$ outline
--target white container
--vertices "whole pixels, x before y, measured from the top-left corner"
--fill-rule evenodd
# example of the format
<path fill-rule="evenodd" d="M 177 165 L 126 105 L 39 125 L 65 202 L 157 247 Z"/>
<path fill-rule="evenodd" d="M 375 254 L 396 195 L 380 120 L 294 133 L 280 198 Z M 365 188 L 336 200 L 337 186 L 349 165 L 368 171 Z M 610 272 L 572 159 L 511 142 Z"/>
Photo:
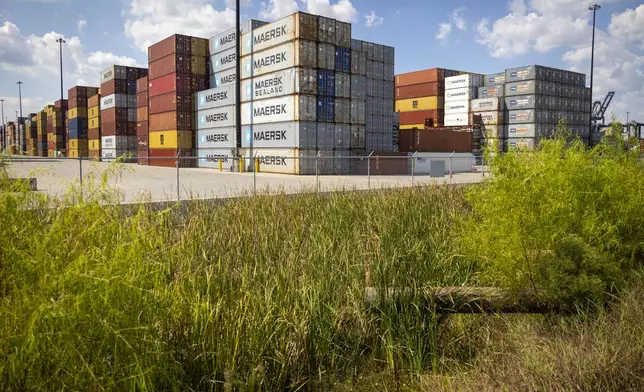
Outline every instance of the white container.
<path fill-rule="evenodd" d="M 113 79 L 127 79 L 127 66 L 113 65 L 101 72 L 101 83 L 107 82 Z"/>
<path fill-rule="evenodd" d="M 444 124 L 446 127 L 455 126 L 465 126 L 469 125 L 469 120 L 470 116 L 469 113 L 465 113 L 447 114 L 447 112 L 444 116 Z"/>
<path fill-rule="evenodd" d="M 301 13 L 296 13 L 289 16 L 266 25 L 259 27 L 248 33 L 242 35 L 242 55 L 246 55 L 255 52 L 263 50 L 301 37 L 301 29 L 313 28 L 317 28 L 317 16 Z M 312 26 L 308 26 L 309 22 Z"/>
<path fill-rule="evenodd" d="M 504 117 L 503 112 L 493 111 L 486 111 L 484 112 L 472 112 L 474 117 L 480 116 L 481 124 L 484 125 L 500 125 L 504 124 Z"/>
<path fill-rule="evenodd" d="M 469 100 L 462 100 L 460 101 L 445 102 L 445 114 L 468 113 L 470 109 Z"/>
<path fill-rule="evenodd" d="M 467 74 L 461 75 L 449 77 L 445 77 L 445 90 L 452 89 L 468 87 L 479 87 L 483 86 L 484 78 L 482 75 Z"/>
<path fill-rule="evenodd" d="M 445 102 L 449 102 L 467 100 L 471 100 L 476 98 L 477 92 L 477 87 L 462 87 L 464 88 L 451 89 L 445 91 Z"/>
<path fill-rule="evenodd" d="M 328 159 L 325 153 L 321 152 L 322 157 L 316 158 L 317 150 L 283 149 L 253 149 L 253 155 L 257 158 L 259 165 L 259 172 L 270 173 L 300 175 L 314 175 L 316 172 L 316 159 L 320 168 L 320 174 L 332 173 L 332 159 Z M 242 154 L 246 159 L 248 166 L 253 165 L 254 160 L 248 156 L 250 150 L 243 150 Z M 328 154 L 332 157 L 334 151 L 328 151 Z M 324 166 L 330 166 L 329 170 L 324 170 Z"/>
<path fill-rule="evenodd" d="M 236 66 L 236 48 L 235 47 L 229 49 L 215 54 L 211 56 L 210 67 L 210 74 L 212 74 L 226 70 L 232 68 Z"/>
<path fill-rule="evenodd" d="M 313 95 L 317 94 L 317 71 L 313 69 L 299 68 L 291 68 L 260 76 L 242 81 L 242 102 L 248 102 L 252 99 L 256 100 L 272 98 L 286 95 L 299 94 L 309 94 Z"/>
<path fill-rule="evenodd" d="M 449 173 L 451 164 L 451 169 L 452 173 L 472 172 L 472 163 L 474 156 L 472 153 L 442 153 L 422 152 L 418 152 L 414 154 L 410 152 L 409 156 L 415 155 L 415 162 L 414 166 L 410 165 L 410 174 L 413 166 L 414 174 L 419 175 L 431 174 L 430 173 L 431 164 L 435 162 L 444 162 L 446 171 Z"/>
<path fill-rule="evenodd" d="M 225 127 L 234 127 L 236 123 L 235 120 L 235 105 L 230 105 L 228 106 L 220 107 L 199 111 L 197 114 L 197 122 L 196 126 L 198 130 Z"/>
<path fill-rule="evenodd" d="M 129 154 L 136 156 L 135 150 L 119 149 L 109 149 L 103 148 L 101 151 L 101 157 L 104 159 L 115 159 L 121 156 Z"/>
<path fill-rule="evenodd" d="M 236 33 L 235 35 L 236 28 L 232 28 L 214 36 L 209 39 L 210 53 L 214 54 L 236 47 Z M 266 22 L 251 19 L 241 23 L 240 26 L 240 30 L 242 34 L 248 33 L 257 28 L 269 23 Z"/>
<path fill-rule="evenodd" d="M 210 149 L 233 148 L 237 147 L 236 128 L 234 127 L 225 127 L 221 128 L 214 128 L 196 131 L 196 145 L 198 149 Z"/>
<path fill-rule="evenodd" d="M 313 122 L 281 122 L 283 123 L 261 124 L 243 127 L 242 134 L 242 147 L 249 149 L 252 135 L 253 139 L 253 148 L 316 148 L 317 123 Z"/>
<path fill-rule="evenodd" d="M 231 68 L 231 69 L 211 75 L 210 78 L 210 86 L 214 88 L 215 87 L 221 87 L 229 85 L 233 85 L 237 82 L 236 71 L 236 67 Z"/>
<path fill-rule="evenodd" d="M 482 131 L 485 139 L 501 139 L 506 137 L 505 133 L 506 127 L 503 125 L 483 125 L 482 127 Z"/>
<path fill-rule="evenodd" d="M 219 169 L 221 160 L 221 170 L 229 172 L 234 171 L 235 163 L 235 157 L 232 149 L 197 149 L 198 163 L 198 167 L 203 168 Z"/>
<path fill-rule="evenodd" d="M 317 97 L 308 95 L 292 95 L 283 97 L 243 103 L 241 108 L 243 125 L 271 123 L 295 121 L 316 121 L 317 117 Z"/>
<path fill-rule="evenodd" d="M 107 96 L 101 97 L 100 106 L 101 110 L 105 110 L 110 109 L 115 107 L 126 108 L 128 107 L 128 96 L 124 94 L 112 94 Z"/>
<path fill-rule="evenodd" d="M 299 66 L 309 68 L 317 68 L 317 46 L 315 42 L 300 40 L 296 40 L 259 52 L 253 52 L 253 54 L 243 57 L 241 66 L 242 70 L 242 79 L 258 76 L 288 68 Z"/>
<path fill-rule="evenodd" d="M 130 143 L 131 145 L 131 138 L 133 137 L 127 136 L 103 136 L 101 139 L 101 149 L 113 149 L 126 150 L 131 148 Z M 136 137 L 133 138 L 136 140 Z M 136 145 L 133 147 L 136 148 Z"/>
<path fill-rule="evenodd" d="M 489 97 L 491 98 L 486 98 L 472 99 L 470 107 L 473 112 L 492 111 L 501 111 L 505 110 L 505 102 L 502 98 L 498 97 Z"/>
<path fill-rule="evenodd" d="M 532 138 L 507 138 L 504 143 L 506 151 L 525 150 L 534 150 L 538 143 L 538 139 Z"/>
<path fill-rule="evenodd" d="M 227 85 L 222 87 L 218 87 L 203 91 L 197 93 L 196 107 L 196 111 L 209 109 L 217 107 L 232 105 L 235 103 L 235 85 Z"/>

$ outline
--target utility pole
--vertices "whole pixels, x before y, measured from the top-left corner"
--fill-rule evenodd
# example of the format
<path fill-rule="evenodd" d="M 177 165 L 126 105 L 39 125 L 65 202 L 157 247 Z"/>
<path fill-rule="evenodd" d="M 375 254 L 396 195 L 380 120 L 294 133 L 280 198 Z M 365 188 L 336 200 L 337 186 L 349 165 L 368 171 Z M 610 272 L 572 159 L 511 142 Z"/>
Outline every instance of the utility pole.
<path fill-rule="evenodd" d="M 0 99 L 1 111 L 2 118 L 1 116 L 3 135 L 2 143 L 0 146 L 0 150 L 4 150 L 6 149 L 7 139 L 7 132 L 4 113 L 4 99 Z"/>
<path fill-rule="evenodd" d="M 25 125 L 22 125 L 22 133 L 18 133 L 20 139 L 17 144 L 20 151 L 23 151 L 23 139 L 25 139 L 25 145 L 26 143 L 26 136 L 25 131 L 26 133 Z M 24 82 L 18 81 L 17 83 L 19 87 L 19 105 L 20 117 L 18 126 L 20 130 L 20 121 L 22 121 L 23 113 L 22 114 L 21 93 L 21 86 Z"/>
<path fill-rule="evenodd" d="M 597 10 L 601 9 L 601 6 L 597 4 L 594 4 L 589 7 L 589 10 L 593 11 L 593 23 L 592 36 L 591 59 L 590 88 L 591 102 L 592 104 L 593 90 L 594 65 L 594 63 L 595 34 L 596 20 L 596 14 Z M 590 116 L 589 141 L 589 147 L 592 147 L 592 112 Z"/>
<path fill-rule="evenodd" d="M 65 150 L 67 142 L 66 140 L 65 123 L 65 113 L 63 105 L 63 57 L 62 44 L 67 42 L 61 37 L 56 40 L 57 43 L 59 43 L 60 57 L 60 89 L 61 95 L 60 99 L 61 101 L 62 125 L 63 129 L 62 136 L 62 140 L 63 150 Z"/>
<path fill-rule="evenodd" d="M 241 121 L 242 123 L 241 108 L 241 40 L 242 38 L 240 22 L 240 13 L 241 9 L 240 0 L 236 0 L 236 72 L 235 101 L 236 134 L 238 139 L 236 140 L 242 140 L 242 128 Z M 252 160 L 252 145 L 251 143 L 250 155 Z M 241 160 L 243 163 L 243 156 Z"/>

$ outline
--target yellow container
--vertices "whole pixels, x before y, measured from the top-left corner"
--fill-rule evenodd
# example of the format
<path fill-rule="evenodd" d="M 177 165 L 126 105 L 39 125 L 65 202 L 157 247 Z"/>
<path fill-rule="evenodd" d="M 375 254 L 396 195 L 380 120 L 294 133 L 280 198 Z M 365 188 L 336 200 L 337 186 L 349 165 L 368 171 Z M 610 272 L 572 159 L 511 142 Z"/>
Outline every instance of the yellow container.
<path fill-rule="evenodd" d="M 192 56 L 191 59 L 191 71 L 193 74 L 200 75 L 205 75 L 207 71 L 206 68 L 206 58 L 204 57 Z"/>
<path fill-rule="evenodd" d="M 90 118 L 88 122 L 88 129 L 93 129 L 100 128 L 101 120 L 100 122 L 100 117 L 96 117 L 98 118 Z"/>
<path fill-rule="evenodd" d="M 100 118 L 100 108 L 99 106 L 95 106 L 88 109 L 88 118 L 91 119 L 96 118 Z"/>
<path fill-rule="evenodd" d="M 68 110 L 68 117 L 69 119 L 80 118 L 87 118 L 87 108 L 83 107 L 77 107 Z"/>
<path fill-rule="evenodd" d="M 72 149 L 70 148 L 68 152 L 68 157 L 72 158 L 87 157 L 89 154 L 89 152 L 87 148 L 76 149 Z"/>
<path fill-rule="evenodd" d="M 76 149 L 87 150 L 88 148 L 88 140 L 86 139 L 69 139 L 69 144 L 68 146 L 70 150 L 72 149 Z"/>
<path fill-rule="evenodd" d="M 395 112 L 405 112 L 427 110 L 431 110 L 442 109 L 444 106 L 444 98 L 440 97 L 432 96 L 433 97 L 412 98 L 414 99 L 397 100 L 395 103 Z"/>
<path fill-rule="evenodd" d="M 157 131 L 149 133 L 149 149 L 161 149 L 165 148 L 170 149 L 176 148 L 185 149 L 189 149 L 193 148 L 194 139 L 194 135 L 193 131 Z"/>
<path fill-rule="evenodd" d="M 207 56 L 208 42 L 208 40 L 201 38 L 192 37 L 191 40 L 191 54 L 194 56 L 199 56 L 203 57 Z"/>
<path fill-rule="evenodd" d="M 96 151 L 101 149 L 101 140 L 99 139 L 91 139 L 93 140 L 89 140 L 88 143 L 89 150 Z"/>
<path fill-rule="evenodd" d="M 407 130 L 416 128 L 420 130 L 422 130 L 425 128 L 424 124 L 415 124 L 411 125 L 400 125 L 399 128 L 401 130 Z"/>

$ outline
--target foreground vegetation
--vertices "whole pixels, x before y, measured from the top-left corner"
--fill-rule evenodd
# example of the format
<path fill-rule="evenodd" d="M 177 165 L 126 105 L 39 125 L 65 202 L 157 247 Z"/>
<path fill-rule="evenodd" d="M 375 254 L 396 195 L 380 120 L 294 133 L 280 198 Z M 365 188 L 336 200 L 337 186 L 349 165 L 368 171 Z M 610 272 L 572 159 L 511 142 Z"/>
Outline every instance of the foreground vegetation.
<path fill-rule="evenodd" d="M 472 188 L 430 188 L 324 195 L 266 195 L 237 200 L 216 208 L 195 201 L 184 211 L 174 208 L 158 212 L 143 206 L 133 212 L 108 204 L 113 198 L 104 178 L 85 182 L 85 199 L 57 202 L 29 192 L 1 191 L 0 204 L 0 390 L 266 390 L 644 390 L 643 261 L 644 249 L 644 170 L 636 155 L 621 147 L 603 146 L 589 152 L 562 139 L 546 143 L 540 152 L 495 158 L 492 181 Z M 386 304 L 378 313 L 367 311 L 362 303 L 365 286 L 414 288 L 451 285 L 493 285 L 513 290 L 529 288 L 549 303 L 568 306 L 568 315 L 440 315 L 413 305 Z"/>

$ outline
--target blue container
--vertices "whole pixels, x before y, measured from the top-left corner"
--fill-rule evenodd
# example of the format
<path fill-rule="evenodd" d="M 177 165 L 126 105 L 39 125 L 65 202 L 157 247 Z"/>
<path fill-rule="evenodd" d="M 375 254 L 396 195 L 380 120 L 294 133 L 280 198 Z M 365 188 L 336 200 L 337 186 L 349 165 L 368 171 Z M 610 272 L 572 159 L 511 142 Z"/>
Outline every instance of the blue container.
<path fill-rule="evenodd" d="M 336 48 L 335 55 L 335 71 L 340 72 L 350 73 L 351 69 L 351 49 L 347 48 Z"/>
<path fill-rule="evenodd" d="M 322 122 L 334 122 L 335 116 L 335 98 L 333 97 L 317 96 L 317 121 Z"/>
<path fill-rule="evenodd" d="M 335 72 L 328 70 L 318 70 L 318 95 L 335 96 Z"/>
<path fill-rule="evenodd" d="M 133 95 L 137 94 L 136 85 L 136 80 L 127 80 L 127 94 L 129 95 Z"/>
<path fill-rule="evenodd" d="M 88 122 L 87 118 L 76 118 L 69 120 L 69 139 L 83 139 L 87 138 L 88 134 Z"/>

